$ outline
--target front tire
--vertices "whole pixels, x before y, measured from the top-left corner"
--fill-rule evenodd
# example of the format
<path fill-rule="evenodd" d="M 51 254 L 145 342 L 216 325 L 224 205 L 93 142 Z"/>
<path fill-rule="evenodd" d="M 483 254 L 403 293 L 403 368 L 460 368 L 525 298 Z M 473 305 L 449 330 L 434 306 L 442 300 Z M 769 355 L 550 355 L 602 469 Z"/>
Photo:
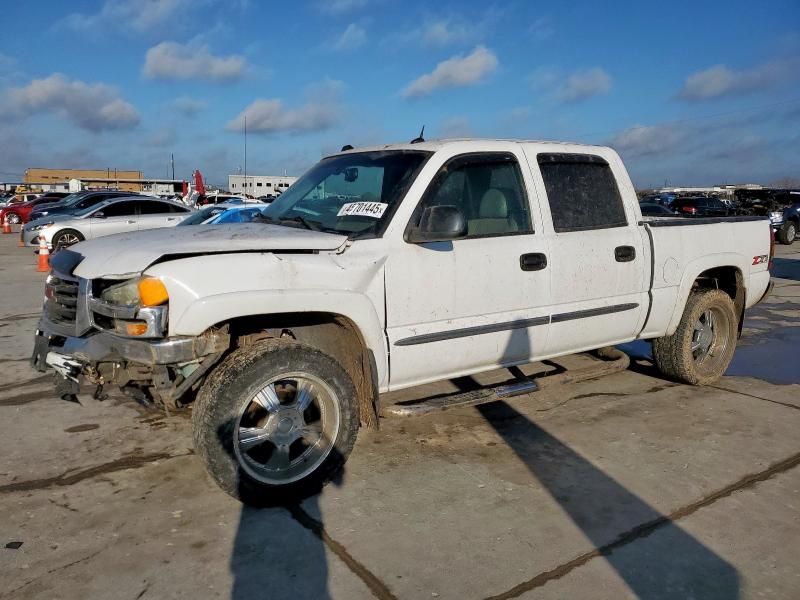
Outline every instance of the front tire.
<path fill-rule="evenodd" d="M 300 499 L 317 492 L 342 468 L 355 443 L 359 424 L 356 390 L 352 380 L 337 361 L 319 350 L 284 339 L 267 339 L 235 351 L 215 368 L 202 387 L 193 408 L 193 434 L 195 449 L 204 461 L 209 474 L 223 490 L 244 503 L 259 506 L 279 504 Z"/>
<path fill-rule="evenodd" d="M 20 224 L 21 220 L 21 217 L 17 214 L 12 212 L 7 214 L 6 219 L 8 220 L 9 224 L 16 225 L 16 224 Z"/>
<path fill-rule="evenodd" d="M 719 290 L 704 290 L 690 294 L 681 320 L 674 334 L 653 340 L 653 359 L 661 373 L 672 379 L 693 385 L 707 385 L 715 382 L 726 372 L 734 353 L 738 335 L 738 321 L 732 300 L 728 294 Z"/>
<path fill-rule="evenodd" d="M 56 233 L 52 239 L 52 247 L 54 252 L 70 246 L 84 240 L 84 237 L 78 231 L 71 229 L 66 229 Z"/>
<path fill-rule="evenodd" d="M 790 245 L 794 242 L 797 232 L 797 224 L 793 221 L 790 220 L 786 221 L 778 232 L 777 238 L 780 243 L 784 245 Z"/>

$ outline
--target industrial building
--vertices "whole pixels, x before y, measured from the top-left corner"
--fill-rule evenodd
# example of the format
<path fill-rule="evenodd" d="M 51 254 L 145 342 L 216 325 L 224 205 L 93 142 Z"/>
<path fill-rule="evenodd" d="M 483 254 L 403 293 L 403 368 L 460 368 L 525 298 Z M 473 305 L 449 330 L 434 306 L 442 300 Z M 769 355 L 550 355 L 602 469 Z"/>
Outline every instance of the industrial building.
<path fill-rule="evenodd" d="M 119 190 L 141 192 L 142 188 L 143 171 L 133 170 L 99 169 L 62 169 L 40 168 L 30 168 L 25 170 L 23 182 L 27 185 L 35 185 L 41 187 L 43 191 L 70 191 L 69 186 L 70 180 L 104 183 L 96 187 L 113 187 Z"/>
<path fill-rule="evenodd" d="M 228 175 L 228 182 L 229 192 L 236 194 L 248 194 L 256 197 L 265 196 L 276 196 L 281 193 L 297 180 L 297 177 L 287 176 L 235 175 Z"/>

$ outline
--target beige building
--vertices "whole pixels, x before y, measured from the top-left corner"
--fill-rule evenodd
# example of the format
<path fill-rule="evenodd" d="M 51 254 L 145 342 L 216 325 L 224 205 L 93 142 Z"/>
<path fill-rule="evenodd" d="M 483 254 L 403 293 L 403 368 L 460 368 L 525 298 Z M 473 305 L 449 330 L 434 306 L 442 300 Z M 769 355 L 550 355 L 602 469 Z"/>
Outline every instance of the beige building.
<path fill-rule="evenodd" d="M 56 184 L 66 184 L 73 179 L 80 180 L 85 183 L 87 187 L 98 188 L 114 188 L 127 191 L 142 191 L 142 183 L 143 175 L 141 171 L 106 169 L 99 170 L 77 169 L 64 169 L 30 168 L 25 171 L 24 180 L 25 184 L 41 184 L 49 189 L 56 189 Z M 124 180 L 140 180 L 136 182 L 124 182 Z"/>

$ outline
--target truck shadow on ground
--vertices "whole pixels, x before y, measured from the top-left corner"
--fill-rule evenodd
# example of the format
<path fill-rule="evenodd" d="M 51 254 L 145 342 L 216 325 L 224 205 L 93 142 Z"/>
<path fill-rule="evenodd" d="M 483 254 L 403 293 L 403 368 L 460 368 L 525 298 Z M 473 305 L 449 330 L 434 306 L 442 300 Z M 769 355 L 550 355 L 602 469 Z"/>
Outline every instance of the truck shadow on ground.
<path fill-rule="evenodd" d="M 229 563 L 232 576 L 231 600 L 248 600 L 266 598 L 273 600 L 294 600 L 298 598 L 326 599 L 330 597 L 328 584 L 329 574 L 324 526 L 314 515 L 318 514 L 319 487 L 299 497 L 272 502 L 266 494 L 264 502 L 255 498 L 238 473 L 237 485 L 240 497 L 249 498 L 255 506 L 242 505 Z M 218 429 L 218 435 L 226 451 L 233 457 L 233 451 L 224 432 L 233 426 L 232 422 Z M 328 485 L 341 486 L 345 472 L 341 470 Z M 330 452 L 338 453 L 336 447 Z"/>
<path fill-rule="evenodd" d="M 740 583 L 737 569 L 652 506 L 561 441 L 504 401 L 476 406 L 477 410 L 593 545 L 592 549 L 568 562 L 519 584 L 494 598 L 514 598 L 564 576 L 595 558 L 603 558 L 611 566 L 638 598 L 653 600 L 680 598 L 712 598 L 716 600 L 738 599 Z M 519 353 L 519 348 L 531 343 L 526 329 L 516 329 L 510 336 L 507 352 Z"/>
<path fill-rule="evenodd" d="M 770 271 L 772 277 L 800 281 L 800 260 L 775 257 L 772 262 L 773 262 L 772 268 Z"/>
<path fill-rule="evenodd" d="M 531 473 L 593 544 L 593 549 L 567 563 L 519 584 L 496 598 L 513 598 L 560 578 L 595 558 L 604 558 L 639 598 L 646 599 L 700 598 L 733 599 L 739 597 L 739 576 L 735 567 L 723 559 L 660 512 L 595 466 L 589 461 L 503 401 L 477 406 L 478 411 L 511 448 Z M 635 548 L 630 545 L 639 540 Z"/>

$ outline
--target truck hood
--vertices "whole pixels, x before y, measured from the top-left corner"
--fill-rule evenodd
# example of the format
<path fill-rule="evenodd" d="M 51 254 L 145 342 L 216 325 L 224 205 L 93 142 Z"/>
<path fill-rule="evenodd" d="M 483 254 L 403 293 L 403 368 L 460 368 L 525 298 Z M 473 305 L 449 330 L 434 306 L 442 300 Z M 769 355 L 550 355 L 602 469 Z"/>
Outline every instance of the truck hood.
<path fill-rule="evenodd" d="M 278 225 L 255 223 L 221 225 L 201 225 L 181 227 L 168 227 L 138 232 L 117 234 L 82 242 L 54 255 L 51 263 L 57 263 L 58 254 L 68 253 L 80 255 L 72 257 L 72 262 L 79 262 L 71 271 L 74 275 L 84 278 L 126 278 L 138 275 L 154 263 L 170 257 L 181 258 L 206 254 L 253 252 L 295 252 L 332 251 L 342 247 L 347 240 L 347 236 L 306 230 Z"/>

